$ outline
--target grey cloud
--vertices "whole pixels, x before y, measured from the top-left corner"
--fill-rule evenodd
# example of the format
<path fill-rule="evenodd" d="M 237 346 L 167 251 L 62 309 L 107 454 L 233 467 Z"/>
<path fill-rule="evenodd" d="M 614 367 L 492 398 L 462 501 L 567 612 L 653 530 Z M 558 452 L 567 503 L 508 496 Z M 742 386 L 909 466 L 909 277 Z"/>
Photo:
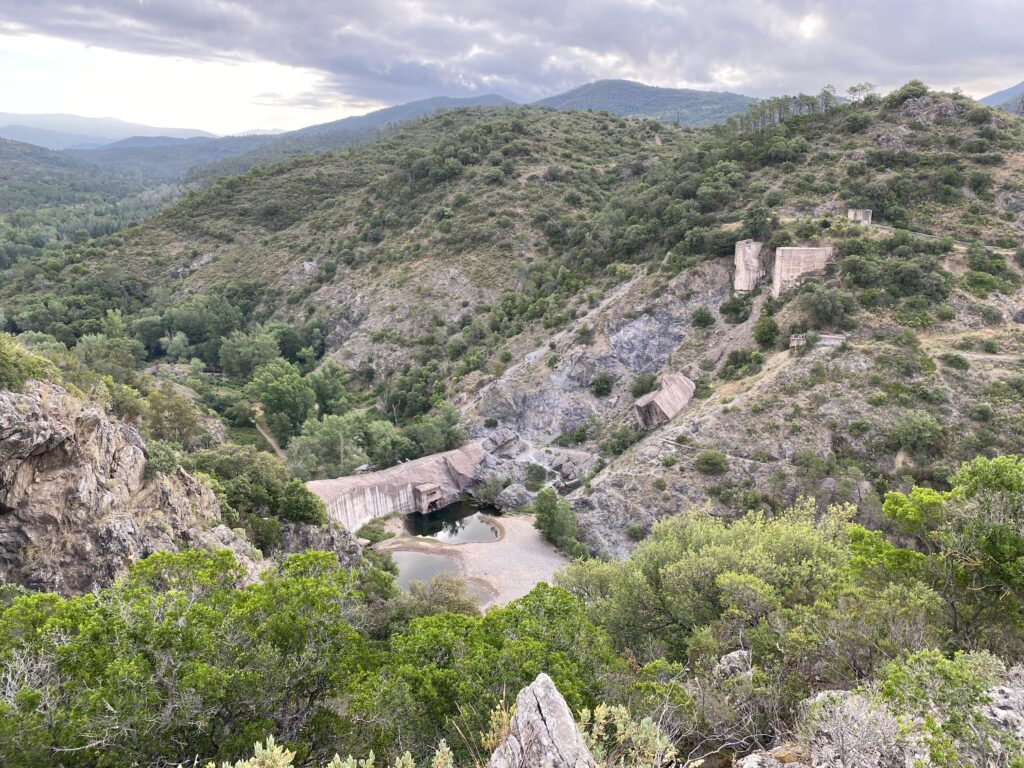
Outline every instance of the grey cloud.
<path fill-rule="evenodd" d="M 849 0 L 840 3 L 811 0 L 581 0 L 421 0 L 339 1 L 284 0 L 0 0 L 0 19 L 5 26 L 121 50 L 207 59 L 255 58 L 317 69 L 326 74 L 325 92 L 301 97 L 313 105 L 341 97 L 351 102 L 397 102 L 433 95 L 463 95 L 493 91 L 526 101 L 597 78 L 624 77 L 661 85 L 729 89 L 757 95 L 815 89 L 827 81 L 841 87 L 866 78 L 888 88 L 916 76 L 938 86 L 1012 83 L 1024 78 L 1024 47 L 1019 43 L 1020 0 Z M 819 36 L 804 40 L 798 24 L 805 16 L 817 16 L 823 21 Z M 267 102 L 280 103 L 280 96 L 267 95 Z"/>

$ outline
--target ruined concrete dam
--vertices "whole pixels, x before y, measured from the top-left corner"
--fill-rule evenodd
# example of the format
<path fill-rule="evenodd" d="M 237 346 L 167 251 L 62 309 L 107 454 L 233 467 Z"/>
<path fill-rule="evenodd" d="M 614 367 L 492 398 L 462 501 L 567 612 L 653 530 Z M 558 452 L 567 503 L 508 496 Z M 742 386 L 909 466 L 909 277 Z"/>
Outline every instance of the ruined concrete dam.
<path fill-rule="evenodd" d="M 484 457 L 484 448 L 480 442 L 474 442 L 454 450 L 423 457 L 379 471 L 326 480 L 310 481 L 306 486 L 325 502 L 329 517 L 353 533 L 371 520 L 395 513 L 410 514 L 426 514 L 455 502 L 474 479 L 476 472 Z"/>

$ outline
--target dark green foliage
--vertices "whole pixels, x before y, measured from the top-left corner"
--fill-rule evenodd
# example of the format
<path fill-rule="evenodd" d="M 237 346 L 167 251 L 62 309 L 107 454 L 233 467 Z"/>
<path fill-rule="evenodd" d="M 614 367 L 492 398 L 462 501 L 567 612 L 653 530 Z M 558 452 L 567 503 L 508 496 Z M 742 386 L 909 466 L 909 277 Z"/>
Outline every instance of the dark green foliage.
<path fill-rule="evenodd" d="M 591 381 L 590 387 L 594 395 L 598 397 L 604 397 L 611 394 L 613 387 L 614 381 L 611 375 L 607 373 L 598 373 Z"/>
<path fill-rule="evenodd" d="M 574 556 L 585 556 L 587 550 L 578 540 L 579 530 L 575 512 L 566 500 L 559 498 L 552 488 L 542 488 L 539 493 L 532 507 L 532 511 L 535 516 L 534 525 L 544 536 L 550 542 Z"/>
<path fill-rule="evenodd" d="M 755 291 L 743 294 L 734 294 L 719 306 L 719 311 L 725 318 L 728 323 L 733 325 L 741 323 L 745 321 L 749 318 Z"/>
<path fill-rule="evenodd" d="M 753 329 L 753 336 L 758 345 L 765 349 L 773 347 L 778 340 L 780 334 L 780 330 L 778 324 L 772 316 L 768 314 L 762 314 L 755 323 Z"/>
<path fill-rule="evenodd" d="M 730 352 L 719 374 L 722 379 L 733 380 L 756 374 L 761 370 L 764 360 L 763 354 L 757 351 L 748 349 L 739 349 Z"/>
<path fill-rule="evenodd" d="M 895 421 L 889 431 L 888 440 L 893 447 L 906 450 L 912 455 L 922 456 L 935 455 L 941 452 L 945 436 L 945 431 L 940 423 L 932 416 L 925 412 L 917 410 L 910 410 Z"/>
<path fill-rule="evenodd" d="M 634 398 L 638 398 L 644 395 L 654 391 L 658 388 L 658 381 L 656 375 L 651 373 L 641 373 L 635 378 L 631 388 L 631 393 Z"/>
<path fill-rule="evenodd" d="M 701 306 L 694 310 L 692 317 L 692 324 L 698 328 L 709 328 L 715 324 L 715 319 L 712 313 L 705 307 Z"/>
<path fill-rule="evenodd" d="M 695 460 L 694 465 L 701 473 L 709 475 L 717 475 L 724 474 L 728 469 L 728 460 L 725 454 L 719 451 L 713 450 L 705 450 L 698 454 Z"/>
<path fill-rule="evenodd" d="M 943 365 L 961 371 L 967 371 L 970 367 L 970 363 L 967 358 L 957 353 L 948 352 L 940 355 L 939 358 Z"/>
<path fill-rule="evenodd" d="M 547 479 L 547 472 L 545 468 L 536 464 L 530 464 L 527 470 L 526 477 L 524 481 L 524 485 L 529 491 L 536 492 L 540 491 Z"/>
<path fill-rule="evenodd" d="M 812 327 L 816 329 L 840 329 L 848 327 L 850 315 L 854 312 L 855 304 L 853 297 L 848 293 L 840 289 L 830 288 L 824 288 L 818 285 L 813 285 L 810 289 L 801 294 L 800 301 L 801 308 L 805 312 Z"/>
<path fill-rule="evenodd" d="M 298 480 L 290 480 L 283 488 L 277 504 L 277 514 L 280 519 L 291 522 L 321 525 L 328 523 L 326 508 L 322 500 L 306 488 L 305 484 Z"/>

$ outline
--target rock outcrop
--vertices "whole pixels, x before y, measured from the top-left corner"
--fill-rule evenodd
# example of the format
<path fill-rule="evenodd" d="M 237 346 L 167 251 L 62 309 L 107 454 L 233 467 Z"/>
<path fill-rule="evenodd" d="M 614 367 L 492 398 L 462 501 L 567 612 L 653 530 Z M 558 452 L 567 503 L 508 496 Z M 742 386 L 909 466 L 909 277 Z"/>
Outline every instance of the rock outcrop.
<path fill-rule="evenodd" d="M 183 470 L 171 475 L 147 476 L 145 447 L 139 433 L 129 425 L 111 419 L 98 407 L 75 397 L 59 386 L 32 381 L 23 395 L 0 390 L 0 580 L 65 594 L 83 592 L 112 581 L 132 563 L 154 552 L 190 548 L 231 549 L 252 575 L 260 569 L 260 554 L 245 540 L 220 523 L 219 507 L 213 492 Z"/>
<path fill-rule="evenodd" d="M 548 674 L 540 673 L 533 683 L 520 691 L 516 700 L 516 710 L 511 722 L 509 732 L 492 756 L 489 764 L 490 768 L 596 768 L 595 761 L 579 733 L 573 715 Z"/>

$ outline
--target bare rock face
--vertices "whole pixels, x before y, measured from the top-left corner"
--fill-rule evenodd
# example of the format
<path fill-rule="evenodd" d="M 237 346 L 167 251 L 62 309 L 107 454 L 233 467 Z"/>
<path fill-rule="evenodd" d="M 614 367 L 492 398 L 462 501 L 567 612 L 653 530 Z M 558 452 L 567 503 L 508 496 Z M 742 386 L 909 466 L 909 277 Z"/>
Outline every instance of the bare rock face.
<path fill-rule="evenodd" d="M 281 543 L 277 554 L 282 555 L 300 553 L 311 550 L 331 552 L 337 557 L 339 563 L 346 568 L 356 567 L 361 559 L 360 545 L 350 532 L 337 523 L 332 522 L 322 526 L 299 523 L 284 523 L 281 527 Z"/>
<path fill-rule="evenodd" d="M 109 418 L 96 406 L 72 396 L 61 387 L 33 381 L 24 395 L 0 390 L 0 580 L 66 594 L 86 591 L 113 580 L 134 562 L 156 551 L 174 551 L 183 547 L 232 549 L 241 564 L 253 575 L 261 568 L 259 552 L 220 522 L 219 508 L 214 493 L 181 469 L 174 475 L 147 477 L 144 443 L 135 428 Z"/>
<path fill-rule="evenodd" d="M 497 509 L 502 511 L 526 507 L 532 504 L 536 497 L 536 494 L 532 493 L 522 484 L 515 483 L 508 486 L 499 493 L 494 500 L 494 505 Z"/>
<path fill-rule="evenodd" d="M 548 675 L 541 673 L 532 684 L 521 690 L 516 699 L 516 710 L 507 736 L 492 756 L 489 764 L 490 768 L 597 768 L 594 760 L 576 728 L 575 720 L 565 701 Z"/>

